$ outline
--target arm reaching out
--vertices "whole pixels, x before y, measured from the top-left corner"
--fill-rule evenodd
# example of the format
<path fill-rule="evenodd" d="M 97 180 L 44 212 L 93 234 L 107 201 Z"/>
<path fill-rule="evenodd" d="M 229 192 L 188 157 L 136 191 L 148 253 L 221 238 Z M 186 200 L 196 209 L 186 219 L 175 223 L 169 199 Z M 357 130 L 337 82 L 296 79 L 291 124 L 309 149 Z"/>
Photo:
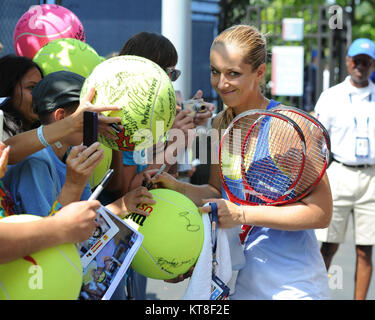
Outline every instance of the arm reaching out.
<path fill-rule="evenodd" d="M 44 249 L 63 243 L 75 243 L 87 240 L 92 234 L 97 225 L 94 220 L 96 217 L 96 211 L 100 206 L 99 201 L 80 201 L 68 205 L 64 207 L 54 216 L 43 218 L 37 221 L 17 223 L 12 223 L 0 222 L 0 240 L 3 245 L 0 248 L 0 263 L 6 263 Z"/>
<path fill-rule="evenodd" d="M 79 106 L 75 112 L 69 116 L 59 121 L 43 126 L 42 130 L 45 138 L 48 143 L 51 144 L 56 142 L 63 137 L 79 132 L 83 132 L 83 117 L 84 111 L 89 111 L 98 112 L 114 110 L 120 110 L 122 107 L 112 106 L 94 106 L 87 103 L 91 101 L 95 95 L 95 90 L 93 87 L 81 102 Z M 22 160 L 28 156 L 44 148 L 44 147 L 39 140 L 37 133 L 37 129 L 33 129 L 16 135 L 4 141 L 5 144 L 12 147 L 9 156 L 9 163 L 14 164 Z M 99 115 L 99 132 L 105 134 L 106 136 L 114 138 L 114 136 L 108 133 L 114 130 L 108 125 L 111 123 L 119 123 L 122 119 L 118 117 L 107 117 L 103 115 Z"/>

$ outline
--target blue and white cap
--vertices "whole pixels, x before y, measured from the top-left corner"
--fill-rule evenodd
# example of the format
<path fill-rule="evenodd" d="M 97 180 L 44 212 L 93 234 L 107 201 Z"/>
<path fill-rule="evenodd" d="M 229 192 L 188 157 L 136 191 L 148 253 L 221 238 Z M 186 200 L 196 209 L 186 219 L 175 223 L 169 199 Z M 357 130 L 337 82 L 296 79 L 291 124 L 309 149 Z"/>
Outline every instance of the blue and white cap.
<path fill-rule="evenodd" d="M 347 56 L 352 57 L 357 55 L 364 54 L 370 56 L 371 58 L 375 60 L 375 43 L 369 39 L 365 38 L 359 38 L 354 41 L 349 48 Z"/>

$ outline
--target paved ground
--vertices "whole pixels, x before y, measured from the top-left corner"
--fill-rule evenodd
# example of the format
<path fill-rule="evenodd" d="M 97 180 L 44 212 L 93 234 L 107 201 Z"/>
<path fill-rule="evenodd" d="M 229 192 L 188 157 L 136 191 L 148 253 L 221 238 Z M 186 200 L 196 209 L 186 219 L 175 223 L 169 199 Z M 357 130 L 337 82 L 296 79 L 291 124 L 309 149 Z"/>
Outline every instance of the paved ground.
<path fill-rule="evenodd" d="M 330 269 L 330 280 L 331 296 L 332 300 L 353 300 L 354 284 L 355 260 L 355 251 L 353 240 L 352 224 L 349 223 L 345 242 L 340 247 L 332 262 L 332 265 Z M 160 280 L 148 279 L 147 288 L 147 299 L 152 300 L 181 300 L 188 283 L 188 279 L 178 284 L 170 284 Z M 370 288 L 368 294 L 368 300 L 375 300 L 375 281 L 373 280 L 370 285 Z M 375 267 L 375 260 L 373 256 L 374 265 Z"/>
<path fill-rule="evenodd" d="M 332 262 L 332 265 L 330 269 L 331 276 L 331 281 L 330 285 L 332 297 L 333 300 L 352 300 L 354 295 L 354 284 L 355 262 L 355 246 L 353 240 L 352 224 L 351 221 L 348 225 L 348 229 L 345 241 L 340 247 Z M 372 279 L 368 293 L 367 300 L 375 300 L 375 281 Z M 338 276 L 342 270 L 342 289 L 332 278 Z M 375 267 L 375 259 L 373 255 L 373 263 Z"/>

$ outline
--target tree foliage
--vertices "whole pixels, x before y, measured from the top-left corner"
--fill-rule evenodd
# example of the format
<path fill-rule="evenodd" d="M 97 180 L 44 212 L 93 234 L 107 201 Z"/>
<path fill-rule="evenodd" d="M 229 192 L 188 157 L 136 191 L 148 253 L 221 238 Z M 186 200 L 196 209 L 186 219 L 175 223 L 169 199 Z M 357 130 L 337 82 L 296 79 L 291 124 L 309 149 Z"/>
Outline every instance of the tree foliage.
<path fill-rule="evenodd" d="M 228 27 L 231 25 L 246 22 L 247 6 L 263 6 L 267 7 L 267 16 L 261 17 L 266 19 L 275 18 L 282 18 L 281 14 L 286 7 L 292 7 L 295 13 L 295 17 L 299 17 L 303 18 L 307 21 L 318 17 L 318 5 L 333 5 L 335 1 L 319 0 L 310 1 L 302 0 L 227 0 L 221 2 L 225 4 L 224 22 L 223 27 Z M 335 3 L 340 6 L 351 15 L 352 23 L 352 38 L 366 37 L 375 40 L 375 25 L 374 21 L 375 11 L 375 0 L 336 0 Z M 315 10 L 312 18 L 304 9 L 308 6 L 312 6 Z M 305 32 L 314 32 L 314 28 L 313 24 L 306 24 Z"/>

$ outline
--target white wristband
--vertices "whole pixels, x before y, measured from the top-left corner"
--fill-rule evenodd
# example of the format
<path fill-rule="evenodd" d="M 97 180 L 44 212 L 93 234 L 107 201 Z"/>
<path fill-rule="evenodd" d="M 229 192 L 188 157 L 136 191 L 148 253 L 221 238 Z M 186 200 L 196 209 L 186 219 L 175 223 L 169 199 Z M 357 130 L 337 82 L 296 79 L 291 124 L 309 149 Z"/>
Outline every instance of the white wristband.
<path fill-rule="evenodd" d="M 45 140 L 45 136 L 44 138 L 42 127 L 43 129 L 43 125 L 41 125 L 37 130 L 37 134 L 38 138 L 42 145 L 46 147 L 47 147 L 51 145 Z"/>

